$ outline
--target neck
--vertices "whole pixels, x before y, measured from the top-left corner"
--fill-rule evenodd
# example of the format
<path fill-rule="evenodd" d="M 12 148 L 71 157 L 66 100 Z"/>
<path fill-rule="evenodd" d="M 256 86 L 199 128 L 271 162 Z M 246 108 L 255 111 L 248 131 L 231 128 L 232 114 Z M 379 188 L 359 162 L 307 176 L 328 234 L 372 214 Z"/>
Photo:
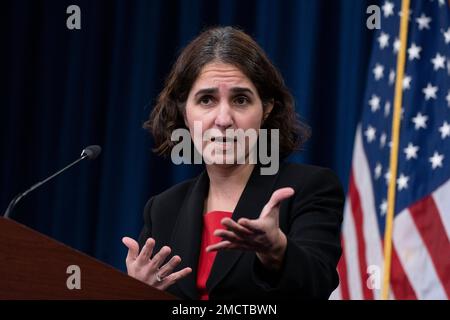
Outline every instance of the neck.
<path fill-rule="evenodd" d="M 210 189 L 217 189 L 218 186 L 222 190 L 228 188 L 245 187 L 248 180 L 255 165 L 246 163 L 246 164 L 226 167 L 217 165 L 209 165 L 206 169 L 209 177 L 210 183 Z"/>
<path fill-rule="evenodd" d="M 230 166 L 208 165 L 206 168 L 210 182 L 207 202 L 213 207 L 208 209 L 217 209 L 215 205 L 226 206 L 228 211 L 233 211 L 242 193 L 255 165 L 246 163 L 241 165 Z"/>

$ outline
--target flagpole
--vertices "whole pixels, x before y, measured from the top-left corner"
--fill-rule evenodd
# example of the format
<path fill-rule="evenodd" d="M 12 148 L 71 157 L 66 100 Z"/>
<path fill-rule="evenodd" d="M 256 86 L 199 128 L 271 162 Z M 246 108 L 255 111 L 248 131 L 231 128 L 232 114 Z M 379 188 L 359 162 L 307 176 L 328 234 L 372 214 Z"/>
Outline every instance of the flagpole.
<path fill-rule="evenodd" d="M 392 143 L 389 166 L 390 170 L 390 176 L 388 189 L 387 212 L 384 239 L 384 262 L 383 283 L 381 299 L 386 300 L 389 298 L 389 290 L 391 266 L 392 246 L 392 242 L 393 222 L 395 205 L 396 187 L 397 173 L 400 127 L 402 99 L 403 90 L 402 86 L 403 82 L 405 65 L 409 14 L 410 0 L 402 0 L 402 6 L 401 10 L 402 14 L 400 22 L 400 46 L 397 58 L 397 63 L 394 104 L 392 128 L 392 135 L 391 139 Z"/>

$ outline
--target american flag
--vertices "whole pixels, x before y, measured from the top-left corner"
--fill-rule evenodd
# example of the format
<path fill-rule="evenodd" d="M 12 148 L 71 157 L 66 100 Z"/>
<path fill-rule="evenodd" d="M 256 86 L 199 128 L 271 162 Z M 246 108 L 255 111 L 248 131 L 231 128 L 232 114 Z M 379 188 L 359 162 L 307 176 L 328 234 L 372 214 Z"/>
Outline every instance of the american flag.
<path fill-rule="evenodd" d="M 396 179 L 389 292 L 389 299 L 448 299 L 450 295 L 450 69 L 450 9 L 448 0 L 412 0 L 409 7 L 410 13 L 408 21 L 404 75 L 401 81 L 403 93 L 399 137 L 397 171 Z M 381 29 L 376 30 L 367 81 L 362 119 L 356 131 L 349 188 L 346 200 L 342 233 L 343 254 L 338 267 L 341 283 L 329 298 L 334 299 L 380 299 L 383 279 L 384 243 L 389 180 L 394 178 L 390 172 L 390 153 L 395 151 L 391 141 L 397 61 L 400 45 L 399 34 L 401 14 L 401 1 L 390 0 L 381 4 Z"/>

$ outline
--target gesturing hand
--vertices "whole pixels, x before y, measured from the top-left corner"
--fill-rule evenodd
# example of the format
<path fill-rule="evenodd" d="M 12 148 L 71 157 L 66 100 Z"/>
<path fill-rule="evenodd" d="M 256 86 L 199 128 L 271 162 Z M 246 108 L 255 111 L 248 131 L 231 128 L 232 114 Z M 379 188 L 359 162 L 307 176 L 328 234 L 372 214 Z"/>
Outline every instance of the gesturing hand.
<path fill-rule="evenodd" d="M 165 264 L 161 266 L 171 251 L 170 247 L 166 246 L 162 247 L 160 251 L 151 258 L 152 253 L 155 245 L 155 240 L 151 238 L 148 239 L 139 254 L 139 244 L 133 239 L 125 236 L 121 241 L 129 248 L 126 260 L 127 272 L 130 276 L 147 284 L 155 287 L 159 289 L 164 290 L 179 280 L 183 278 L 192 272 L 192 268 L 185 268 L 177 272 L 173 272 L 173 269 L 181 262 L 181 258 L 178 256 L 174 256 Z"/>
<path fill-rule="evenodd" d="M 281 202 L 294 194 L 293 188 L 282 188 L 275 191 L 268 202 L 264 207 L 258 219 L 253 219 L 241 218 L 236 222 L 230 218 L 225 218 L 221 220 L 221 224 L 227 228 L 227 230 L 221 229 L 214 230 L 214 235 L 221 237 L 223 241 L 207 247 L 205 251 L 216 251 L 224 249 L 234 249 L 255 251 L 260 261 L 267 267 L 271 269 L 276 269 L 280 268 L 282 263 L 287 244 L 287 239 L 285 235 L 279 227 L 279 211 Z"/>

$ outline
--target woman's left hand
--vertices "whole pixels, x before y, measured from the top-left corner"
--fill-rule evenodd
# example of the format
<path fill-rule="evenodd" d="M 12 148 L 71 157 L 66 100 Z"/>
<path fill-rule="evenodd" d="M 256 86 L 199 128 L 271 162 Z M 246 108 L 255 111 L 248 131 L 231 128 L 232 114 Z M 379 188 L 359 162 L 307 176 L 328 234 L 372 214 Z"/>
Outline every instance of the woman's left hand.
<path fill-rule="evenodd" d="M 228 249 L 246 250 L 255 251 L 258 258 L 265 267 L 276 270 L 280 268 L 282 264 L 287 244 L 287 240 L 286 236 L 279 227 L 279 211 L 281 202 L 294 194 L 293 188 L 282 188 L 275 191 L 272 195 L 269 201 L 264 207 L 258 219 L 253 219 L 241 218 L 236 222 L 230 218 L 225 218 L 221 220 L 221 224 L 227 228 L 227 230 L 221 229 L 214 230 L 214 235 L 222 238 L 223 241 L 205 248 L 207 252 Z"/>

